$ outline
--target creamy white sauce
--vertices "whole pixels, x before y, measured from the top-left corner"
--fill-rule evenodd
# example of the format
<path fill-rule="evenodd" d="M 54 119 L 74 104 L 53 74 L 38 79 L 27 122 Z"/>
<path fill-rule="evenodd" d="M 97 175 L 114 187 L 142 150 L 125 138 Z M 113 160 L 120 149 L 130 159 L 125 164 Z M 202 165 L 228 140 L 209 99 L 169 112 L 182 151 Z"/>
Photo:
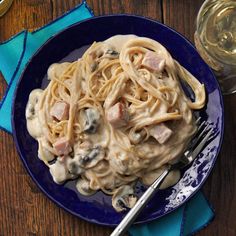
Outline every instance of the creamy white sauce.
<path fill-rule="evenodd" d="M 59 77 L 62 75 L 65 70 L 71 63 L 65 62 L 61 63 L 55 63 L 51 65 L 48 69 L 47 73 L 48 77 L 49 80 L 54 77 L 54 76 L 58 78 Z"/>
<path fill-rule="evenodd" d="M 58 183 L 59 184 L 65 183 L 64 182 L 68 179 L 70 179 L 74 176 L 70 174 L 67 169 L 65 164 L 64 163 L 57 160 L 55 163 L 49 166 L 50 169 L 49 170 L 53 178 L 54 182 Z"/>
<path fill-rule="evenodd" d="M 133 175 L 140 170 L 140 167 L 146 168 L 145 172 L 139 171 L 140 179 L 145 185 L 151 185 L 154 181 L 165 169 L 164 165 L 167 161 L 170 163 L 180 155 L 183 149 L 182 143 L 186 142 L 185 135 L 192 131 L 192 124 L 180 123 L 174 124 L 170 127 L 173 131 L 178 130 L 182 130 L 182 134 L 173 135 L 166 145 L 161 145 L 155 142 L 142 143 L 138 144 L 143 137 L 140 133 L 134 133 L 133 136 L 137 143 L 135 146 L 135 153 L 145 153 L 145 158 L 141 163 L 139 159 L 134 159 L 134 153 L 124 151 L 112 137 L 107 125 L 101 119 L 99 125 L 95 133 L 83 133 L 84 141 L 90 141 L 90 146 L 81 148 L 81 143 L 73 143 L 72 146 L 74 154 L 73 158 L 65 156 L 66 161 L 62 161 L 60 156 L 53 164 L 49 165 L 50 172 L 55 182 L 60 184 L 68 179 L 72 179 L 78 177 L 83 173 L 88 180 L 79 178 L 76 187 L 81 194 L 90 195 L 94 193 L 95 189 L 99 189 L 99 184 L 95 182 L 89 182 L 93 177 L 92 168 L 99 168 L 99 163 L 106 160 L 108 166 L 103 169 L 94 172 L 101 173 L 105 176 L 99 179 L 105 188 L 110 189 L 116 188 L 118 184 L 122 186 L 122 180 L 118 179 L 113 168 L 121 175 Z M 31 136 L 38 140 L 40 144 L 39 153 L 39 157 L 45 161 L 52 161 L 56 156 L 51 148 L 48 144 L 43 133 L 43 128 L 40 123 L 38 115 L 39 109 L 39 103 L 43 90 L 37 89 L 31 92 L 26 110 L 27 128 Z M 131 39 L 135 39 L 137 35 L 116 35 L 104 41 L 106 48 L 111 48 L 119 52 L 126 43 Z M 60 77 L 66 69 L 71 63 L 66 62 L 61 64 L 55 63 L 48 68 L 48 79 Z M 161 186 L 161 188 L 166 188 L 175 184 L 180 178 L 180 171 L 171 171 Z M 95 146 L 102 148 L 98 155 L 90 161 L 81 165 L 81 158 L 89 154 Z M 133 194 L 133 187 L 127 186 L 119 191 L 121 192 L 113 196 L 114 204 L 121 195 L 128 195 Z M 114 97 L 122 96 L 122 90 L 117 93 L 111 93 L 104 105 L 105 109 L 115 103 Z M 144 108 L 136 109 L 133 115 L 139 114 L 145 119 L 149 117 L 151 113 L 149 107 Z M 122 138 L 122 132 L 117 131 L 116 135 L 121 135 L 122 142 L 128 145 L 131 142 L 125 134 Z M 162 104 L 158 107 L 157 115 L 167 112 L 167 107 Z M 80 163 L 77 170 L 73 173 L 69 172 L 72 162 Z M 78 113 L 82 129 L 85 123 L 85 117 L 83 113 Z M 169 149 L 173 148 L 171 143 L 176 143 L 177 139 L 181 143 L 176 146 L 176 150 L 170 154 Z M 85 81 L 81 82 L 84 91 L 87 90 Z M 68 87 L 72 87 L 74 83 L 65 81 Z M 155 85 L 155 81 L 153 78 L 148 82 Z M 131 183 L 138 179 L 136 176 L 131 182 Z M 190 120 L 192 114 L 188 114 Z M 130 204 L 134 204 L 132 198 Z M 155 161 L 152 160 L 155 156 Z M 33 108 L 34 114 L 32 112 Z"/>
<path fill-rule="evenodd" d="M 116 35 L 104 41 L 106 43 L 110 45 L 117 51 L 120 52 L 124 44 L 129 40 L 138 37 L 135 35 L 131 34 L 129 35 Z"/>
<path fill-rule="evenodd" d="M 160 189 L 164 189 L 174 185 L 179 180 L 180 176 L 180 171 L 178 170 L 172 170 L 165 179 L 163 183 L 161 185 Z M 149 186 L 150 185 L 164 172 L 165 168 L 166 167 L 163 167 L 159 169 L 145 174 L 142 178 L 143 185 L 144 184 Z"/>
<path fill-rule="evenodd" d="M 39 143 L 39 147 L 38 156 L 41 160 L 46 161 L 48 162 L 53 160 L 55 159 L 55 155 L 51 152 L 49 151 L 48 146 L 49 145 L 44 137 L 42 137 L 37 139 Z"/>

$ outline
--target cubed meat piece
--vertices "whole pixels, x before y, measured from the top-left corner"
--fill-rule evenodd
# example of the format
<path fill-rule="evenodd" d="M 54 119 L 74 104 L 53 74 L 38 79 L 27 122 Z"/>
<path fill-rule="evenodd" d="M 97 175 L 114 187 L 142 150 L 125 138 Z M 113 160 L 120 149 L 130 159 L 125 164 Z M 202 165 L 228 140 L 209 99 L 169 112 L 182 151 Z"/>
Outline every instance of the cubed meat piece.
<path fill-rule="evenodd" d="M 58 102 L 57 102 L 53 105 L 51 109 L 50 114 L 53 118 L 59 120 L 59 121 L 66 120 L 69 118 L 69 104 L 65 103 L 67 102 L 60 101 Z"/>
<path fill-rule="evenodd" d="M 161 144 L 165 143 L 170 137 L 172 135 L 173 131 L 166 126 L 165 124 L 161 123 L 160 124 L 153 126 L 150 130 L 150 135 L 152 136 Z"/>
<path fill-rule="evenodd" d="M 128 112 L 126 109 L 124 104 L 120 102 L 119 102 L 115 104 L 115 105 L 108 109 L 106 117 L 109 123 L 115 128 L 119 128 L 126 125 L 128 122 L 129 117 Z"/>
<path fill-rule="evenodd" d="M 71 145 L 70 147 L 69 140 L 65 137 L 61 137 L 63 138 L 59 138 L 53 145 L 54 148 L 58 156 L 67 155 L 69 154 L 71 150 Z"/>
<path fill-rule="evenodd" d="M 144 56 L 143 60 L 141 65 L 145 67 L 150 70 L 157 72 L 162 72 L 164 68 L 165 64 L 165 60 L 162 56 L 157 54 L 157 53 L 150 51 L 148 51 Z"/>

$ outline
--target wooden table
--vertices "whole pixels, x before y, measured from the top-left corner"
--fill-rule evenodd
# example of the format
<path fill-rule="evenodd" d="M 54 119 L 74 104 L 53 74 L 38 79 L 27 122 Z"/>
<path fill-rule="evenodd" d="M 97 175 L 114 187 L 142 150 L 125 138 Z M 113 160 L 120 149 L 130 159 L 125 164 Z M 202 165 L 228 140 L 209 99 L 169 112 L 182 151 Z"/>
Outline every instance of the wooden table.
<path fill-rule="evenodd" d="M 111 229 L 88 223 L 73 216 L 58 207 L 42 194 L 28 175 L 17 155 L 16 150 L 11 135 L 4 132 L 0 131 L 0 232 L 0 236 L 46 235 L 95 235 L 100 236 L 109 235 Z M 203 189 L 206 195 L 216 210 L 216 218 L 207 228 L 201 231 L 198 235 L 236 235 L 236 126 L 236 95 L 232 95 L 224 98 L 225 110 L 225 133 L 224 144 L 213 172 L 209 178 Z M 88 3 L 94 11 L 95 15 L 109 14 L 114 13 L 128 13 L 146 16 L 162 22 L 172 27 L 184 35 L 192 41 L 195 27 L 195 19 L 203 0 L 124 0 L 120 1 L 114 0 L 87 0 Z M 6 15 L 0 19 L 0 41 L 4 40 L 24 29 L 33 30 L 49 22 L 80 3 L 80 0 L 14 0 L 12 7 Z M 6 86 L 1 77 L 0 82 L 0 98 Z"/>

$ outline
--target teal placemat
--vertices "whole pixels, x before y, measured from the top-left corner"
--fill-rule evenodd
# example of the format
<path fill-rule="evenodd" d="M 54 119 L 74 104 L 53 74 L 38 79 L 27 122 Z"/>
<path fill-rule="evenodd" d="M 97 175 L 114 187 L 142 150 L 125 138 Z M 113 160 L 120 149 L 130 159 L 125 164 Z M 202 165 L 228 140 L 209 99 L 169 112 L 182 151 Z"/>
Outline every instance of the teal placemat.
<path fill-rule="evenodd" d="M 85 0 L 84 2 L 70 11 L 50 23 L 35 31 L 31 33 L 27 31 L 23 31 L 9 40 L 1 44 L 0 45 L 0 69 L 5 79 L 8 84 L 7 90 L 0 104 L 0 128 L 1 128 L 11 133 L 12 129 L 10 119 L 11 121 L 11 107 L 12 99 L 17 82 L 20 76 L 22 71 L 29 60 L 32 56 L 40 47 L 44 43 L 50 38 L 57 33 L 71 25 L 89 17 L 93 16 L 93 13 L 86 3 Z"/>
<path fill-rule="evenodd" d="M 7 41 L 0 44 L 0 69 L 8 85 L 5 95 L 0 104 L 0 127 L 10 133 L 12 132 L 11 121 L 11 108 L 12 98 L 18 80 L 25 66 L 35 52 L 39 49 L 41 45 L 54 35 L 71 25 L 85 19 L 93 16 L 93 13 L 84 0 L 82 3 L 70 11 L 43 27 L 31 33 L 26 30 L 21 32 Z M 135 236 L 169 236 L 190 235 L 204 227 L 213 219 L 214 215 L 213 211 L 209 204 L 202 193 L 198 192 L 191 200 L 173 212 L 157 220 L 147 224 L 142 224 L 132 227 L 129 231 L 130 235 Z"/>

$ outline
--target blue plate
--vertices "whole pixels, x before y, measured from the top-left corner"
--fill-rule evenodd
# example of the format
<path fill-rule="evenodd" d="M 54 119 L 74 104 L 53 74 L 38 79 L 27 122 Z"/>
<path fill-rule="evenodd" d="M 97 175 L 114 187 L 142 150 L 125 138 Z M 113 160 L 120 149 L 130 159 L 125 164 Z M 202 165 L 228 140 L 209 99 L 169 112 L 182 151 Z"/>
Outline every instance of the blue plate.
<path fill-rule="evenodd" d="M 141 223 L 150 221 L 158 218 L 176 209 L 188 200 L 200 189 L 210 173 L 213 167 L 220 149 L 223 135 L 224 118 L 223 113 L 223 105 L 222 98 L 218 83 L 208 66 L 206 65 L 190 42 L 174 30 L 158 22 L 142 17 L 126 15 L 115 15 L 96 17 L 76 24 L 59 33 L 44 44 L 33 57 L 26 67 L 18 84 L 13 103 L 12 123 L 14 138 L 20 157 L 24 164 L 30 175 L 39 187 L 50 199 L 63 208 L 73 214 L 91 222 L 103 225 L 114 226 L 120 222 L 124 214 L 115 212 L 111 204 L 111 197 L 99 192 L 92 196 L 86 197 L 79 194 L 75 189 L 75 183 L 70 181 L 63 185 L 58 185 L 54 183 L 48 170 L 44 163 L 37 158 L 37 151 L 38 147 L 36 142 L 29 134 L 26 128 L 25 109 L 29 94 L 33 89 L 41 87 L 49 65 L 62 60 L 69 55 L 69 61 L 75 56 L 75 50 L 90 44 L 94 41 L 102 41 L 116 34 L 135 34 L 139 36 L 149 37 L 159 42 L 166 47 L 173 57 L 205 85 L 207 94 L 207 105 L 200 112 L 196 112 L 196 116 L 201 116 L 201 118 L 214 126 L 216 136 L 199 155 L 190 168 L 184 171 L 181 180 L 174 186 L 165 190 L 159 191 L 139 216 L 135 223 Z M 136 189 L 139 195 L 146 189 L 142 185 L 138 185 Z M 188 96 L 192 97 L 191 92 Z M 82 52 L 78 51 L 78 55 Z"/>

